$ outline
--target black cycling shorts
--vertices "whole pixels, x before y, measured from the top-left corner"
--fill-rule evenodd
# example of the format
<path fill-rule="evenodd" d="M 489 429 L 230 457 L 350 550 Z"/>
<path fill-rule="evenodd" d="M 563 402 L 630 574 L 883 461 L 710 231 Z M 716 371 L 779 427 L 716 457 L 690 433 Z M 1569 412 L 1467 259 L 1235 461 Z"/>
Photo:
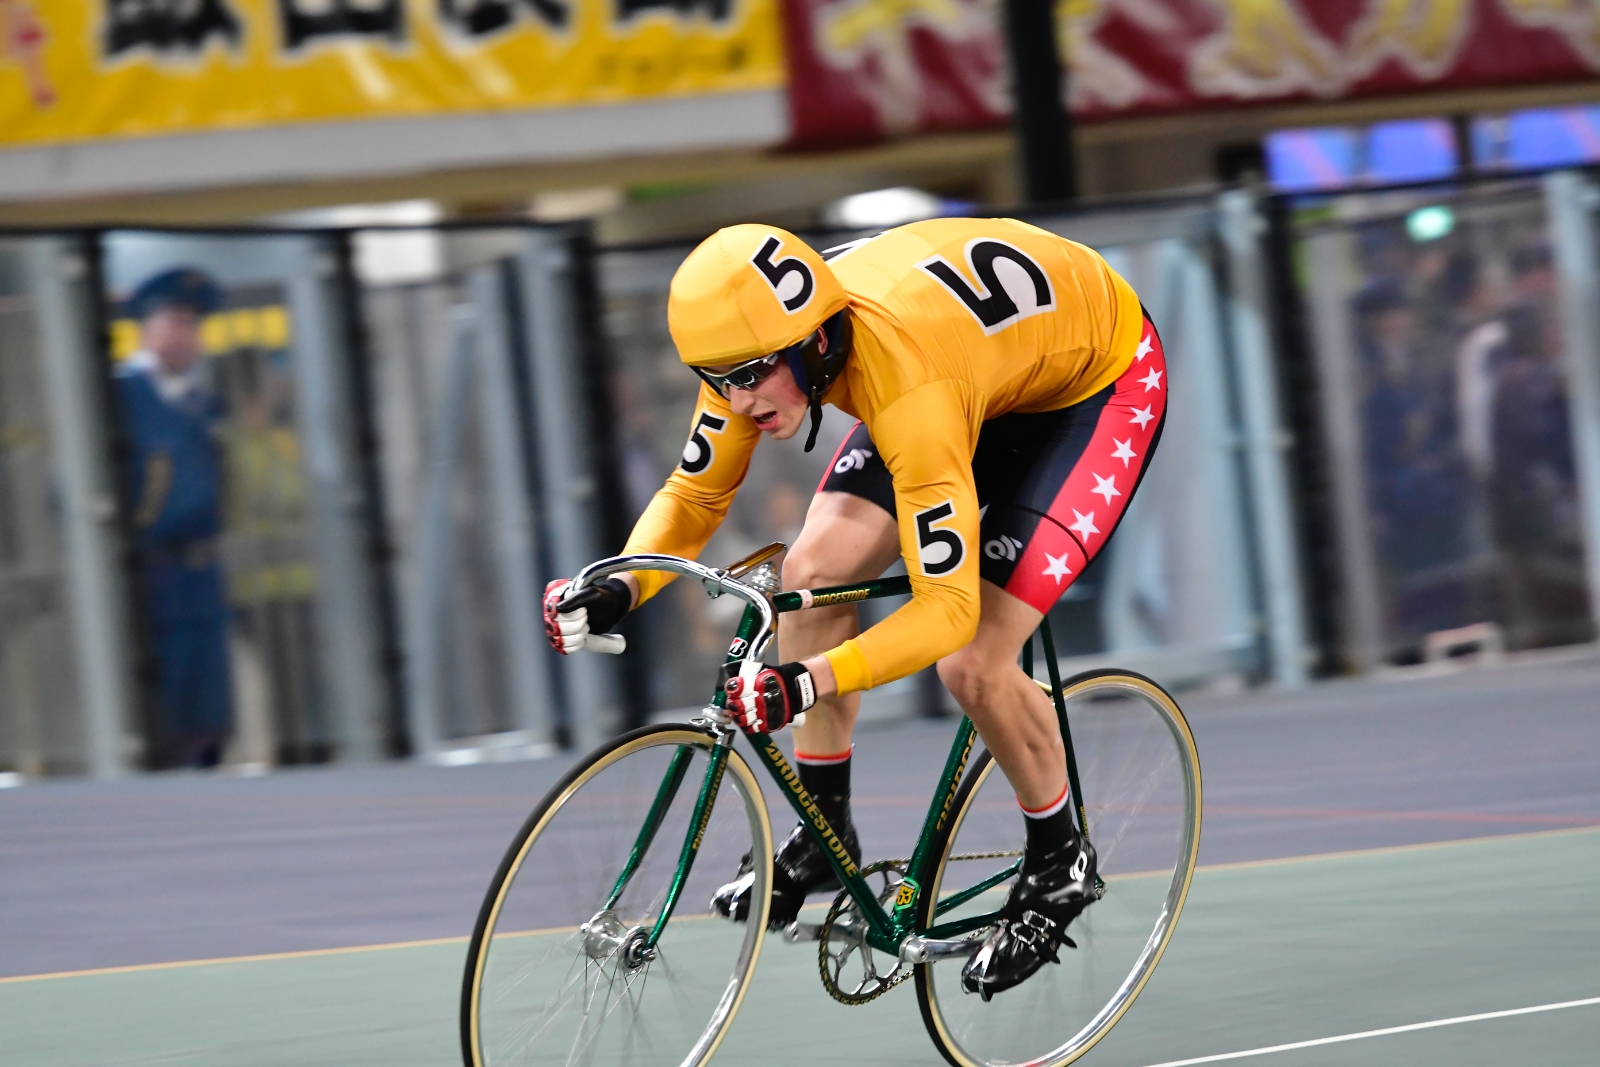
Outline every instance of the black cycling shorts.
<path fill-rule="evenodd" d="M 972 461 L 981 519 L 980 576 L 1046 613 L 1112 535 L 1144 474 L 1164 427 L 1167 389 L 1165 354 L 1148 316 L 1137 357 L 1117 381 L 1079 404 L 1051 412 L 1006 414 L 983 423 Z M 864 424 L 858 423 L 840 446 L 817 490 L 851 493 L 896 514 L 893 480 L 872 442 Z"/>

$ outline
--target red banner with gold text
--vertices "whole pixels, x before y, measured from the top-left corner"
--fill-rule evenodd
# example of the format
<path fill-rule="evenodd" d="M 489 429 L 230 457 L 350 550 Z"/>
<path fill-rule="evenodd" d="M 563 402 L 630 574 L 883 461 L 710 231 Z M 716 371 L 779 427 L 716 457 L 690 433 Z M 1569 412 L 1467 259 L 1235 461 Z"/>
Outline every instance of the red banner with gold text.
<path fill-rule="evenodd" d="M 1075 115 L 1084 121 L 1271 103 L 1393 95 L 1422 91 L 1593 80 L 1600 76 L 1600 5 L 1590 0 L 1056 0 L 1061 51 L 1070 66 L 1070 102 Z M 801 147 L 861 143 L 909 133 L 991 127 L 1003 124 L 1010 113 L 999 0 L 783 0 L 794 140 Z"/>

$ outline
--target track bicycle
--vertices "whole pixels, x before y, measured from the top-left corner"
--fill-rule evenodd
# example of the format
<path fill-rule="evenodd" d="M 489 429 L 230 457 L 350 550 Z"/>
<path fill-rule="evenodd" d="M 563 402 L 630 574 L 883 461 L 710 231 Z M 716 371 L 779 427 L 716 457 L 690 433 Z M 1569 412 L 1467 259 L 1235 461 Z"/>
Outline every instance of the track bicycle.
<path fill-rule="evenodd" d="M 461 1002 L 461 1042 L 466 1067 L 593 1064 L 698 1067 L 713 1056 L 748 990 L 767 931 L 774 839 L 757 774 L 733 744 L 741 734 L 724 711 L 721 688 L 699 717 L 687 723 L 646 726 L 607 742 L 573 767 L 531 812 L 491 881 L 470 942 Z M 847 852 L 771 735 L 747 735 L 758 761 L 828 855 L 843 888 L 818 922 L 797 921 L 780 934 L 788 942 L 816 943 L 821 982 L 835 1001 L 863 1005 L 912 979 L 928 1034 L 953 1067 L 1056 1066 L 1075 1061 L 1109 1031 L 1141 991 L 1173 935 L 1194 871 L 1200 829 L 1201 779 L 1194 739 L 1178 705 L 1159 685 L 1130 671 L 1098 670 L 1061 680 L 1047 619 L 1038 635 L 1065 746 L 1076 819 L 1098 850 L 1098 898 L 1072 924 L 1060 961 L 987 1002 L 960 989 L 959 971 L 985 938 L 1022 860 L 1024 828 L 1011 788 L 963 716 L 911 855 L 862 865 Z M 909 593 L 905 576 L 815 590 L 781 591 L 772 561 L 785 547 L 775 543 L 722 570 L 667 555 L 635 555 L 598 561 L 573 579 L 575 591 L 620 571 L 662 570 L 697 579 L 712 597 L 730 593 L 747 604 L 725 663 L 761 659 L 780 613 Z M 737 923 L 713 914 L 708 902 L 749 853 L 754 881 L 748 922 Z M 1033 675 L 1031 639 L 1022 666 Z"/>

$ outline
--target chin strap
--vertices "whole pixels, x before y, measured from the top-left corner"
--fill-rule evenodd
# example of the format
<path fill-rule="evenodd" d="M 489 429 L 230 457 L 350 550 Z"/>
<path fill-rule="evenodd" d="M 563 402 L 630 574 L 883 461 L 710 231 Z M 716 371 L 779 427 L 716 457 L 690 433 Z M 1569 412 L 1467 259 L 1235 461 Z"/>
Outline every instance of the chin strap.
<path fill-rule="evenodd" d="M 802 387 L 808 396 L 811 425 L 804 450 L 808 454 L 815 445 L 822 422 L 823 394 L 843 370 L 842 356 L 848 350 L 851 333 L 849 320 L 841 310 L 828 320 L 822 329 L 826 337 L 829 348 L 835 352 L 833 374 L 828 373 L 828 363 L 817 346 L 795 345 L 790 350 L 790 367 L 797 383 L 804 383 Z"/>

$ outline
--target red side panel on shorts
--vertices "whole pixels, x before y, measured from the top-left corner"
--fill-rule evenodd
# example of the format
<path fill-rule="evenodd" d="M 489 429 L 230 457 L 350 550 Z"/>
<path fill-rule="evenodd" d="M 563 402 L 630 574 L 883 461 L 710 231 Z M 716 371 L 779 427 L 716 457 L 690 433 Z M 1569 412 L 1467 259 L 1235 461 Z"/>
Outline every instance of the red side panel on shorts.
<path fill-rule="evenodd" d="M 1167 384 L 1164 351 L 1152 324 L 1146 318 L 1143 337 L 1134 360 L 1113 386 L 1113 394 L 1103 409 L 1090 442 L 1021 555 L 1005 590 L 1042 612 L 1047 612 L 1099 551 L 1117 525 L 1146 466 L 1165 413 Z"/>
<path fill-rule="evenodd" d="M 858 419 L 851 431 L 847 433 L 824 469 L 814 494 L 825 491 L 826 484 L 841 456 L 849 445 L 854 430 L 863 424 Z"/>

